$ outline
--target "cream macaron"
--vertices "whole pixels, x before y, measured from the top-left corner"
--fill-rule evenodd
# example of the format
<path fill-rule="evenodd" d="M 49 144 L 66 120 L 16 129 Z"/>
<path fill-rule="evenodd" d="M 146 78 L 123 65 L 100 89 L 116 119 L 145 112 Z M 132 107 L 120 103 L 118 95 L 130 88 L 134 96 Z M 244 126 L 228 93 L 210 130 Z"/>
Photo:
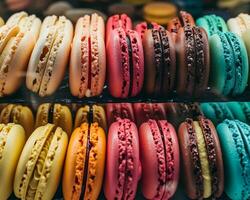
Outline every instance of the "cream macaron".
<path fill-rule="evenodd" d="M 0 27 L 0 96 L 10 95 L 16 91 L 20 86 L 25 75 L 30 55 L 37 40 L 39 34 L 41 23 L 40 19 L 33 15 L 28 16 L 28 14 L 24 12 L 20 12 L 13 15 L 9 18 L 4 26 Z"/>
<path fill-rule="evenodd" d="M 45 18 L 42 24 L 40 34 L 37 42 L 35 46 L 31 55 L 28 67 L 26 79 L 26 85 L 28 89 L 36 93 L 43 97 L 53 94 L 59 86 L 64 76 L 68 61 L 73 33 L 73 25 L 68 19 L 63 16 L 58 17 L 53 15 Z"/>
<path fill-rule="evenodd" d="M 7 124 L 0 124 L 0 195 L 0 199 L 8 199 L 11 194 L 13 190 L 13 182 L 16 168 L 18 163 L 19 157 L 21 153 L 26 140 L 25 133 L 24 129 L 19 125 L 11 123 Z"/>

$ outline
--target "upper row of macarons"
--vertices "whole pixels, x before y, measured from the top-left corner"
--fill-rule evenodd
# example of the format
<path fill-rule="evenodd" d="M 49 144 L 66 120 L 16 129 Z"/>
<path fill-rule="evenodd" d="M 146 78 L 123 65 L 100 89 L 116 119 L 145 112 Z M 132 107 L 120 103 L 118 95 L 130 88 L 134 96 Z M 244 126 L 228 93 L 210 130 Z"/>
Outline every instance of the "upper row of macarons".
<path fill-rule="evenodd" d="M 63 16 L 59 17 L 53 16 L 46 17 L 43 22 L 35 16 L 22 12 L 12 15 L 0 29 L 0 96 L 12 95 L 20 86 L 25 76 L 27 88 L 43 97 L 53 94 L 59 87 L 69 63 L 69 88 L 73 96 L 81 98 L 101 95 L 106 79 L 111 96 L 119 98 L 124 98 L 136 96 L 142 93 L 149 96 L 169 96 L 176 91 L 179 95 L 200 96 L 207 91 L 221 95 L 239 95 L 243 93 L 248 84 L 249 65 L 248 58 L 250 54 L 250 16 L 246 14 L 241 14 L 237 17 L 228 20 L 228 27 L 221 17 L 212 15 L 205 16 L 195 21 L 189 13 L 181 11 L 178 17 L 173 18 L 168 24 L 166 29 L 158 24 L 142 22 L 133 28 L 131 19 L 126 14 L 110 16 L 105 27 L 104 19 L 96 14 L 88 15 L 79 18 L 74 29 L 72 23 Z"/>

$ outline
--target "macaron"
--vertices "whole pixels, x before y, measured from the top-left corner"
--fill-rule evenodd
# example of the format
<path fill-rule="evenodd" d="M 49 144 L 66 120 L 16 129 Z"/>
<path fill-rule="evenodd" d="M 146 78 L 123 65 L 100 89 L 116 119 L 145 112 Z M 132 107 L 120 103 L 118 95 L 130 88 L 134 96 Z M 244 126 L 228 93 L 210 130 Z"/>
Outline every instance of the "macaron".
<path fill-rule="evenodd" d="M 176 63 L 176 58 L 174 42 L 169 32 L 164 29 L 162 26 L 157 29 L 150 29 L 146 31 L 143 40 L 144 56 L 145 70 L 144 91 L 147 95 L 160 96 L 166 96 L 173 91 L 175 85 Z"/>
<path fill-rule="evenodd" d="M 24 147 L 19 160 L 16 171 L 14 181 L 14 192 L 17 198 L 24 199 L 30 198 L 31 199 L 52 199 L 56 191 L 59 184 L 63 167 L 64 160 L 66 153 L 68 143 L 68 139 L 67 135 L 60 127 L 56 127 L 51 124 L 47 124 L 36 129 L 31 135 L 27 141 Z"/>
<path fill-rule="evenodd" d="M 210 69 L 209 44 L 207 35 L 204 29 L 196 26 L 192 27 L 191 25 L 186 25 L 178 31 L 177 39 L 176 44 L 179 47 L 176 49 L 178 58 L 177 69 L 177 83 L 176 87 L 178 95 L 191 96 L 202 96 L 207 88 L 208 84 Z"/>
<path fill-rule="evenodd" d="M 162 120 L 166 119 L 166 114 L 165 110 L 164 105 L 163 103 L 134 103 L 133 105 L 133 109 L 134 111 L 137 124 L 137 125 L 139 128 L 141 124 L 148 121 L 150 119 L 158 120 Z"/>
<path fill-rule="evenodd" d="M 242 35 L 246 30 L 250 29 L 250 15 L 244 13 L 240 13 L 239 15 L 234 18 L 230 18 L 227 22 L 228 28 L 231 32 L 238 34 L 239 36 L 243 36 Z"/>
<path fill-rule="evenodd" d="M 134 123 L 127 119 L 120 119 L 116 122 L 112 123 L 109 129 L 107 145 L 107 152 L 106 167 L 104 183 L 104 192 L 106 199 L 115 199 L 119 200 L 124 199 L 130 200 L 135 199 L 137 189 L 137 185 L 139 180 L 141 176 L 141 167 L 139 151 L 139 140 L 137 127 Z"/>
<path fill-rule="evenodd" d="M 106 75 L 106 54 L 104 40 L 104 22 L 103 18 L 95 14 L 90 15 L 86 15 L 83 17 L 79 18 L 76 24 L 75 33 L 73 40 L 71 52 L 70 62 L 69 79 L 69 85 L 72 95 L 81 98 L 86 96 L 87 97 L 97 96 L 100 95 L 103 89 Z"/>
<path fill-rule="evenodd" d="M 155 22 L 158 24 L 162 25 L 166 25 L 171 19 L 177 15 L 177 8 L 174 4 L 167 2 L 163 2 L 158 1 L 154 2 L 151 2 L 146 4 L 143 8 L 143 18 L 148 22 Z"/>
<path fill-rule="evenodd" d="M 235 119 L 233 113 L 229 107 L 227 103 L 221 103 L 211 102 L 209 103 L 202 103 L 200 106 L 205 116 L 209 119 L 216 125 L 217 125 L 226 119 Z"/>
<path fill-rule="evenodd" d="M 247 51 L 245 46 L 241 38 L 237 35 L 233 33 L 229 32 L 221 33 L 223 32 L 219 32 L 211 37 L 209 41 L 210 46 L 211 66 L 210 87 L 211 85 L 212 90 L 215 94 L 228 96 L 229 95 L 236 96 L 242 94 L 247 86 L 249 70 L 249 65 Z"/>
<path fill-rule="evenodd" d="M 179 126 L 186 118 L 191 118 L 196 119 L 198 116 L 203 115 L 198 103 L 165 103 L 165 107 L 167 119 L 177 130 Z"/>
<path fill-rule="evenodd" d="M 186 191 L 187 196 L 192 199 L 200 199 L 212 197 L 213 198 L 218 198 L 222 195 L 224 187 L 224 169 L 223 165 L 222 154 L 220 144 L 216 130 L 213 124 L 210 120 L 203 117 L 201 117 L 196 121 L 191 120 L 193 119 L 188 118 L 180 125 L 178 133 L 179 142 L 182 161 L 182 169 Z"/>
<path fill-rule="evenodd" d="M 12 123 L 19 124 L 25 129 L 26 140 L 34 130 L 34 116 L 30 108 L 26 106 L 24 106 L 17 104 L 8 104 L 1 110 L 0 115 L 0 123 L 5 123 L 3 124 Z"/>
<path fill-rule="evenodd" d="M 108 130 L 106 116 L 105 111 L 103 107 L 99 105 L 93 105 L 89 104 L 91 105 L 85 105 L 79 108 L 76 113 L 74 123 L 74 128 L 80 127 L 82 123 L 88 123 L 90 124 L 95 122 L 99 124 L 98 125 L 106 131 Z"/>
<path fill-rule="evenodd" d="M 103 129 L 96 123 L 89 124 L 84 122 L 80 127 L 76 128 L 72 134 L 71 138 L 69 142 L 67 153 L 65 161 L 63 177 L 63 195 L 65 199 L 98 199 L 99 194 L 102 188 L 102 183 L 103 179 L 105 162 L 106 144 L 106 137 Z"/>
<path fill-rule="evenodd" d="M 174 127 L 169 123 L 165 120 L 150 120 L 141 125 L 139 131 L 140 151 L 142 166 L 142 193 L 146 199 L 170 199 L 174 194 L 177 188 L 178 183 L 179 179 L 179 164 L 180 166 L 179 157 L 179 146 L 178 141 Z"/>
<path fill-rule="evenodd" d="M 117 14 L 109 17 L 106 24 L 106 43 L 110 42 L 109 41 L 108 37 L 109 38 L 112 31 L 113 30 L 117 28 L 121 28 L 125 30 L 131 30 L 132 28 L 132 21 L 130 17 L 128 15 L 124 14 Z"/>
<path fill-rule="evenodd" d="M 193 26 L 195 25 L 195 21 L 192 15 L 189 13 L 185 11 L 180 11 L 178 16 L 171 19 L 167 25 L 167 29 L 171 34 L 174 40 L 175 41 L 176 41 L 178 32 L 181 27 L 188 26 Z"/>
<path fill-rule="evenodd" d="M 119 120 L 117 119 L 129 119 L 133 122 L 135 122 L 135 118 L 132 104 L 130 103 L 107 103 L 106 106 L 106 111 L 107 119 L 109 126 L 114 122 Z"/>
<path fill-rule="evenodd" d="M 33 48 L 37 40 L 39 34 L 41 23 L 40 19 L 33 15 L 28 16 L 28 14 L 24 12 L 20 12 L 12 15 L 7 21 L 5 25 L 0 28 L 0 90 L 0 96 L 4 96 L 12 94 L 20 87 L 25 74 L 30 56 Z"/>
<path fill-rule="evenodd" d="M 197 19 L 196 21 L 196 25 L 205 29 L 208 36 L 208 38 L 219 31 L 223 32 L 227 32 L 228 30 L 227 25 L 222 17 L 212 14 L 210 15 L 206 15 Z"/>
<path fill-rule="evenodd" d="M 151 1 L 152 0 L 122 0 L 122 2 L 126 3 L 131 4 L 138 5 L 136 6 L 142 5 Z"/>
<path fill-rule="evenodd" d="M 249 141 L 250 135 L 249 136 L 250 131 L 250 127 L 246 124 L 237 120 L 226 120 L 217 126 L 217 130 L 220 141 L 222 151 L 223 155 L 224 168 L 225 172 L 225 184 L 224 188 L 225 192 L 230 199 L 239 200 L 246 200 L 250 198 L 250 193 L 249 189 L 250 185 L 250 180 L 249 176 L 250 170 L 249 147 L 250 145 Z"/>
<path fill-rule="evenodd" d="M 47 124 L 47 123 L 51 123 L 55 125 L 56 126 L 61 127 L 70 137 L 70 135 L 72 131 L 72 127 L 73 123 L 72 116 L 70 109 L 69 110 L 68 106 L 55 103 L 56 104 L 50 103 L 46 103 L 42 104 L 38 107 L 36 115 L 35 126 L 36 128 Z"/>
<path fill-rule="evenodd" d="M 217 5 L 219 8 L 225 9 L 229 9 L 233 8 L 238 5 L 241 1 L 237 0 L 218 0 Z"/>
<path fill-rule="evenodd" d="M 121 28 L 115 28 L 110 34 L 110 39 L 107 45 L 107 59 L 108 65 L 107 70 L 108 74 L 107 76 L 108 88 L 111 95 L 116 98 L 124 98 L 137 96 L 140 92 L 142 88 L 144 79 L 144 61 L 143 48 L 141 39 L 139 35 L 136 31 L 132 30 L 125 30 Z"/>
<path fill-rule="evenodd" d="M 37 42 L 32 52 L 29 62 L 26 78 L 26 85 L 28 89 L 36 93 L 42 97 L 52 95 L 56 91 L 60 84 L 64 76 L 68 61 L 73 33 L 73 26 L 71 22 L 63 16 L 58 17 L 53 15 L 45 18 L 42 24 L 39 37 Z"/>
<path fill-rule="evenodd" d="M 234 119 L 238 119 L 238 120 L 248 124 L 250 124 L 250 103 L 248 102 L 228 102 L 226 103 L 229 108 L 231 111 L 234 117 Z"/>
<path fill-rule="evenodd" d="M 158 29 L 159 27 L 159 25 L 157 23 L 153 22 L 142 22 L 138 23 L 135 27 L 135 31 L 140 35 L 142 40 L 143 40 L 146 30 L 151 29 Z"/>
<path fill-rule="evenodd" d="M 1 185 L 0 189 L 1 199 L 8 199 L 10 196 L 13 190 L 13 182 L 15 174 L 15 171 L 18 163 L 19 157 L 21 153 L 26 140 L 25 131 L 22 126 L 16 124 L 10 123 L 8 124 L 0 124 L 0 172 L 1 170 L 0 181 Z"/>

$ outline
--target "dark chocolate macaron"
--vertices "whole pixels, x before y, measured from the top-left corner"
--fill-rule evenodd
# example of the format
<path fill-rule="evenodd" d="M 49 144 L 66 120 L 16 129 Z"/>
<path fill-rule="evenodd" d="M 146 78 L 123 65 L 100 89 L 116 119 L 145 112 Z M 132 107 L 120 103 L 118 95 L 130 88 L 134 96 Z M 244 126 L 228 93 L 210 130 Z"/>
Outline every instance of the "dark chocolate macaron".
<path fill-rule="evenodd" d="M 148 95 L 161 96 L 165 96 L 174 89 L 175 78 L 176 68 L 176 60 L 174 43 L 171 36 L 169 32 L 162 27 L 156 28 L 147 30 L 145 34 L 143 39 L 144 55 L 145 71 L 144 86 L 144 90 Z"/>
<path fill-rule="evenodd" d="M 206 89 L 208 85 L 209 73 L 210 69 L 209 50 L 209 44 L 207 35 L 204 29 L 199 27 L 191 26 L 187 25 L 179 30 L 177 37 L 177 61 L 178 59 L 177 68 L 177 93 L 181 95 L 198 96 L 202 95 Z"/>

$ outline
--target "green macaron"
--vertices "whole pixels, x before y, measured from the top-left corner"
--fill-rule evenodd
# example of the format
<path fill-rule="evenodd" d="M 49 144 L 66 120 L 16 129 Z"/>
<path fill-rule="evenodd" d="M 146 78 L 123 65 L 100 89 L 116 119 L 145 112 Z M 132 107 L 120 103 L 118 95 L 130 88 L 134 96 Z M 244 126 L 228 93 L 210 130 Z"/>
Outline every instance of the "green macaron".
<path fill-rule="evenodd" d="M 250 103 L 248 102 L 228 102 L 227 105 L 228 107 L 231 111 L 234 116 L 234 119 L 237 119 L 248 124 L 250 124 Z"/>
<path fill-rule="evenodd" d="M 210 46 L 211 66 L 210 71 L 211 69 L 210 76 L 210 85 L 213 92 L 219 95 L 229 95 L 236 96 L 242 94 L 247 86 L 249 69 L 248 64 L 248 58 L 246 48 L 241 38 L 237 35 L 233 33 L 229 32 L 217 32 L 216 34 L 212 35 L 209 41 Z"/>
<path fill-rule="evenodd" d="M 205 116 L 209 119 L 216 125 L 219 123 L 220 123 L 226 119 L 234 119 L 234 116 L 232 112 L 229 108 L 226 103 L 218 103 L 213 102 L 209 103 L 203 103 L 200 105 L 201 109 Z"/>
<path fill-rule="evenodd" d="M 224 190 L 227 195 L 230 199 L 237 200 L 249 200 L 250 198 L 250 137 L 250 126 L 244 123 L 237 120 L 226 120 L 217 126 L 217 131 L 220 141 L 223 157 L 224 168 L 225 176 L 225 181 Z"/>
<path fill-rule="evenodd" d="M 224 19 L 219 16 L 213 14 L 211 15 L 206 15 L 197 19 L 196 21 L 196 25 L 201 27 L 205 29 L 207 33 L 208 37 L 209 37 L 218 32 L 218 31 L 223 32 L 227 32 L 228 30 L 227 26 L 224 20 Z"/>

